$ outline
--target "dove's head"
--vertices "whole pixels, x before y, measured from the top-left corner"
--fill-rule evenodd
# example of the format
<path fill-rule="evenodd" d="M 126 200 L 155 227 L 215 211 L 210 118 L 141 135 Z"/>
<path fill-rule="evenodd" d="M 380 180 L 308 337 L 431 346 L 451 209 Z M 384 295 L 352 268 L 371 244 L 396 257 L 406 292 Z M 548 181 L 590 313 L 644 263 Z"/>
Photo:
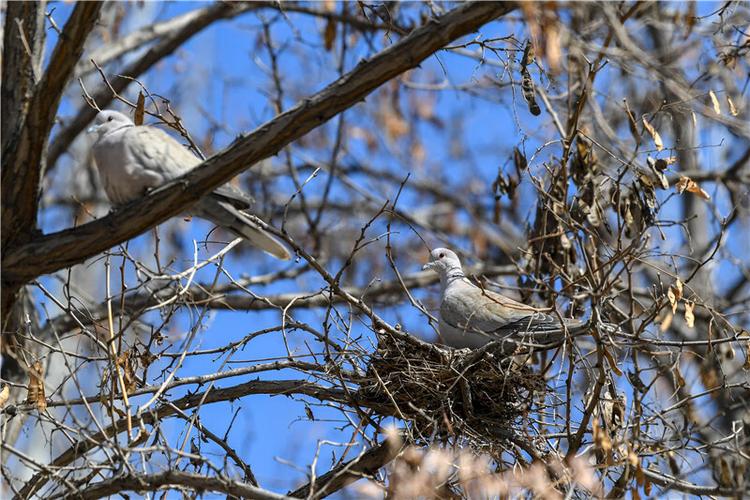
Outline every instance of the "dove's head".
<path fill-rule="evenodd" d="M 133 121 L 127 116 L 120 112 L 109 110 L 105 110 L 98 113 L 95 119 L 95 125 L 89 128 L 87 132 L 96 132 L 101 137 L 115 130 L 126 127 L 133 126 Z"/>
<path fill-rule="evenodd" d="M 443 277 L 448 276 L 451 271 L 457 271 L 461 272 L 462 267 L 459 258 L 454 251 L 444 248 L 437 248 L 430 253 L 430 261 L 423 266 L 423 270 L 432 270 L 434 271 Z"/>

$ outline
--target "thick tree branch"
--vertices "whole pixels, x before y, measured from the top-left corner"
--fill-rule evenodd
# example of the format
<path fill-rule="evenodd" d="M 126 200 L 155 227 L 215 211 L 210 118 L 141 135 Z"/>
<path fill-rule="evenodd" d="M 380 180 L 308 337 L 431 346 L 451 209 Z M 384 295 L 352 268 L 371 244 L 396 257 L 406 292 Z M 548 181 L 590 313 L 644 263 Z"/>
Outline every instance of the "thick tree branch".
<path fill-rule="evenodd" d="M 356 458 L 332 469 L 321 476 L 289 493 L 289 497 L 302 498 L 323 498 L 336 492 L 356 481 L 365 477 L 371 477 L 381 468 L 393 460 L 402 451 L 407 435 L 404 431 L 394 436 L 390 436 L 382 443 L 366 451 Z"/>
<path fill-rule="evenodd" d="M 5 159 L 6 148 L 19 130 L 32 93 L 41 71 L 42 50 L 45 38 L 45 2 L 8 2 L 5 14 L 5 24 L 3 32 L 2 83 L 2 93 L 0 129 L 1 150 Z"/>
<path fill-rule="evenodd" d="M 3 280 L 16 286 L 42 274 L 53 272 L 78 263 L 139 234 L 151 227 L 185 210 L 206 194 L 257 162 L 274 154 L 282 148 L 356 103 L 383 83 L 414 67 L 452 40 L 472 32 L 487 22 L 509 12 L 515 7 L 515 3 L 468 3 L 415 30 L 409 35 L 358 66 L 314 96 L 303 101 L 237 141 L 227 149 L 206 161 L 191 172 L 111 215 L 79 227 L 44 236 L 23 246 L 12 249 L 3 255 Z"/>
<path fill-rule="evenodd" d="M 76 5 L 60 36 L 43 77 L 36 86 L 27 114 L 24 118 L 19 135 L 10 141 L 3 155 L 3 207 L 2 211 L 3 239 L 3 249 L 13 242 L 29 240 L 36 227 L 36 217 L 40 190 L 39 186 L 44 170 L 44 147 L 54 122 L 54 117 L 64 89 L 83 50 L 83 46 L 98 17 L 102 2 L 83 2 Z"/>
<path fill-rule="evenodd" d="M 214 491 L 224 493 L 233 497 L 260 500 L 283 500 L 291 498 L 240 481 L 225 477 L 215 477 L 175 470 L 169 470 L 156 474 L 126 474 L 96 483 L 78 492 L 70 493 L 62 498 L 69 499 L 95 499 L 110 496 L 126 491 L 155 491 L 177 486 L 187 487 L 197 492 Z"/>

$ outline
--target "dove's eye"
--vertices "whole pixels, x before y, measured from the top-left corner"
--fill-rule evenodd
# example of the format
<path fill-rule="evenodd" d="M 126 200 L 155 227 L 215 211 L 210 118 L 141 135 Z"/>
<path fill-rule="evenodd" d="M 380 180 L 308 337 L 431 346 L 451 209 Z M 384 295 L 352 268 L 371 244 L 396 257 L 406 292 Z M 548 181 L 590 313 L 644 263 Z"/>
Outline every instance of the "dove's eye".
<path fill-rule="evenodd" d="M 113 120 L 113 117 L 111 116 L 107 118 L 108 123 L 109 122 Z"/>
<path fill-rule="evenodd" d="M 440 252 L 442 253 L 439 254 L 439 258 L 441 259 L 445 257 L 445 253 Z"/>

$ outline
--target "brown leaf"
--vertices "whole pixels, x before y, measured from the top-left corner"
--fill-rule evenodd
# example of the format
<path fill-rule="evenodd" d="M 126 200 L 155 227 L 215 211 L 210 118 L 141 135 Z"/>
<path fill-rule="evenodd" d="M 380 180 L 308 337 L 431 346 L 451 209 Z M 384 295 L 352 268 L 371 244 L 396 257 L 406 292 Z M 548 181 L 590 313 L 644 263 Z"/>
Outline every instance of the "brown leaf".
<path fill-rule="evenodd" d="M 659 134 L 656 130 L 647 120 L 644 115 L 642 118 L 642 121 L 644 126 L 651 136 L 658 151 L 664 150 L 663 142 Z"/>
<path fill-rule="evenodd" d="M 135 125 L 139 126 L 143 124 L 144 120 L 145 104 L 145 97 L 142 92 L 139 91 L 139 94 L 137 100 L 136 107 L 134 115 L 134 121 Z"/>
<path fill-rule="evenodd" d="M 675 185 L 676 192 L 680 194 L 686 191 L 695 194 L 705 200 L 710 200 L 710 195 L 704 190 L 694 181 L 688 177 L 682 175 Z"/>
<path fill-rule="evenodd" d="M 717 114 L 721 114 L 721 110 L 718 98 L 717 97 L 713 90 L 709 90 L 709 94 L 712 104 L 714 111 Z"/>
<path fill-rule="evenodd" d="M 44 368 L 41 361 L 37 361 L 30 368 L 28 374 L 29 374 L 28 393 L 26 403 L 33 405 L 41 412 L 44 412 L 47 406 L 44 385 Z"/>
<path fill-rule="evenodd" d="M 545 27 L 544 33 L 546 57 L 550 68 L 550 72 L 554 75 L 559 74 L 561 65 L 561 62 L 560 33 L 556 22 L 552 22 Z"/>
<path fill-rule="evenodd" d="M 377 149 L 378 145 L 377 137 L 368 130 L 363 128 L 354 126 L 350 129 L 350 133 L 351 137 L 364 141 L 369 152 L 373 152 Z"/>
<path fill-rule="evenodd" d="M 387 135 L 390 140 L 393 141 L 407 134 L 409 130 L 409 126 L 408 122 L 396 114 L 394 113 L 389 113 L 384 116 L 384 123 Z"/>
<path fill-rule="evenodd" d="M 718 471 L 718 475 L 717 479 L 719 484 L 723 487 L 728 488 L 732 487 L 734 484 L 734 477 L 733 469 L 725 458 L 726 457 L 719 457 Z M 716 472 L 713 474 L 716 476 Z"/>
<path fill-rule="evenodd" d="M 0 381 L 0 385 L 2 385 L 2 388 L 0 390 L 0 409 L 4 406 L 8 399 L 10 394 L 10 388 L 9 384 Z"/>
<path fill-rule="evenodd" d="M 719 345 L 722 347 L 722 351 L 724 359 L 728 360 L 732 360 L 736 358 L 736 353 L 734 347 L 732 343 L 724 343 Z"/>
<path fill-rule="evenodd" d="M 689 328 L 693 328 L 695 319 L 694 314 L 694 309 L 695 305 L 694 302 L 686 301 L 685 304 L 685 319 L 686 323 Z"/>
<path fill-rule="evenodd" d="M 745 355 L 746 359 L 744 364 L 743 366 L 743 370 L 748 371 L 750 371 L 750 339 L 748 339 L 745 348 Z"/>
<path fill-rule="evenodd" d="M 639 492 L 637 488 L 633 488 L 630 490 L 633 500 L 641 500 L 641 497 Z"/>
<path fill-rule="evenodd" d="M 682 299 L 683 293 L 683 285 L 680 279 L 678 278 L 675 283 L 671 285 L 667 293 L 667 296 L 671 306 L 672 306 L 672 313 L 675 314 L 677 309 L 678 302 Z"/>
<path fill-rule="evenodd" d="M 626 115 L 627 113 L 629 128 L 631 133 L 636 143 L 640 143 L 640 136 L 637 125 L 636 120 L 634 115 L 630 109 L 626 99 L 623 99 Z"/>
<path fill-rule="evenodd" d="M 324 34 L 324 44 L 327 51 L 331 51 L 336 37 L 337 27 L 337 22 L 333 19 L 329 19 L 325 27 Z"/>
<path fill-rule="evenodd" d="M 130 352 L 126 351 L 117 358 L 116 363 L 117 369 L 121 368 L 123 372 L 123 380 L 125 387 L 125 389 L 128 395 L 135 391 L 136 387 L 136 376 L 130 358 Z"/>
<path fill-rule="evenodd" d="M 609 363 L 610 367 L 614 373 L 618 376 L 622 376 L 623 372 L 621 371 L 617 365 L 616 361 L 611 353 L 605 348 L 603 348 L 603 352 Z"/>
<path fill-rule="evenodd" d="M 675 384 L 677 388 L 681 388 L 685 386 L 686 382 L 682 374 L 678 364 L 673 367 L 673 373 Z"/>
<path fill-rule="evenodd" d="M 594 418 L 592 422 L 592 433 L 595 447 L 600 450 L 607 454 L 611 453 L 612 447 L 612 443 L 610 438 L 608 434 L 605 430 L 600 427 L 598 418 Z"/>
<path fill-rule="evenodd" d="M 674 451 L 670 450 L 666 453 L 668 460 L 669 468 L 673 475 L 680 475 L 681 473 L 679 466 L 676 460 Z"/>
<path fill-rule="evenodd" d="M 628 450 L 627 456 L 627 460 L 630 465 L 634 467 L 635 467 L 639 466 L 640 461 L 638 455 L 632 450 Z"/>
<path fill-rule="evenodd" d="M 735 105 L 729 95 L 726 95 L 726 99 L 729 106 L 729 110 L 731 115 L 736 117 L 739 113 L 735 106 Z"/>
<path fill-rule="evenodd" d="M 513 152 L 514 156 L 514 162 L 516 170 L 519 175 L 523 171 L 525 171 L 528 166 L 527 159 L 525 155 L 516 147 L 515 147 Z"/>
<path fill-rule="evenodd" d="M 661 320 L 660 325 L 660 332 L 664 332 L 669 329 L 673 320 L 674 316 L 673 312 L 668 312 L 666 316 Z"/>

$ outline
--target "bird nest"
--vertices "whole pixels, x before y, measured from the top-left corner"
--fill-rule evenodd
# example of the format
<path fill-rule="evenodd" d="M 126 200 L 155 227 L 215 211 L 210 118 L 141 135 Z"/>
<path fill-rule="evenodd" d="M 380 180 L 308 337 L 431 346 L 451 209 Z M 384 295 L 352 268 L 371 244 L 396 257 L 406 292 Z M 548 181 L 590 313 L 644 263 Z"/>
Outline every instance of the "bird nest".
<path fill-rule="evenodd" d="M 370 358 L 366 379 L 360 383 L 359 396 L 378 405 L 380 412 L 412 423 L 414 432 L 423 436 L 438 436 L 464 438 L 478 448 L 494 447 L 499 443 L 517 442 L 516 437 L 523 433 L 524 423 L 535 402 L 543 400 L 546 387 L 543 376 L 536 374 L 501 346 L 490 345 L 478 350 L 444 348 L 422 342 L 408 336 L 381 335 L 377 349 Z"/>

